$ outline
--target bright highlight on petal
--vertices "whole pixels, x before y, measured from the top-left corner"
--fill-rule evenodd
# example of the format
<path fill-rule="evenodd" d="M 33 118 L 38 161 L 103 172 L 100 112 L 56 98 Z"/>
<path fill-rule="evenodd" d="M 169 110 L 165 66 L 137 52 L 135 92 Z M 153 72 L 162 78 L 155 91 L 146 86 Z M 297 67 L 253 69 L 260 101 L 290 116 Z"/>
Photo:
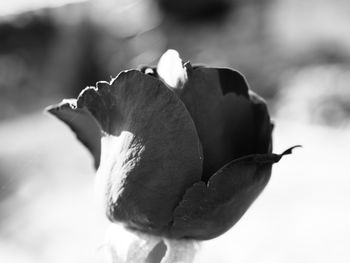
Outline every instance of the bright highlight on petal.
<path fill-rule="evenodd" d="M 177 51 L 172 49 L 170 49 L 164 53 L 161 57 L 157 66 L 157 70 L 158 74 L 163 81 L 169 86 L 176 89 L 178 88 L 182 88 L 187 79 L 187 74 L 186 70 L 183 66 L 182 61 Z"/>

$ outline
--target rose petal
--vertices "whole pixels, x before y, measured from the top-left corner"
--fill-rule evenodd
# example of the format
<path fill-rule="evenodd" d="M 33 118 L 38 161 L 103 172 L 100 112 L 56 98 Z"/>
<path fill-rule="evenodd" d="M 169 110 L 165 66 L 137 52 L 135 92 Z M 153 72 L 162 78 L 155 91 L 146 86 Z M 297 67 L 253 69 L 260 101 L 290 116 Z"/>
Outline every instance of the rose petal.
<path fill-rule="evenodd" d="M 55 116 L 67 124 L 72 130 L 76 135 L 79 140 L 84 144 L 91 153 L 94 158 L 94 163 L 96 170 L 98 167 L 100 162 L 101 142 L 101 129 L 99 125 L 89 111 L 85 108 L 76 108 L 76 100 L 64 100 L 63 102 L 57 105 L 48 108 L 47 111 Z"/>
<path fill-rule="evenodd" d="M 135 70 L 131 70 L 120 74 L 111 84 L 104 82 L 98 83 L 98 89 L 91 88 L 84 91 L 78 99 L 78 107 L 86 107 L 98 121 L 103 131 L 101 151 L 101 163 L 97 174 L 105 201 L 109 218 L 113 221 L 123 221 L 128 227 L 154 233 L 166 231 L 171 220 L 173 210 L 181 199 L 186 189 L 201 178 L 202 170 L 202 156 L 201 147 L 194 124 L 184 105 L 174 92 L 169 89 L 159 80 Z"/>
<path fill-rule="evenodd" d="M 255 134 L 254 141 L 255 149 L 255 153 L 272 153 L 272 137 L 273 125 L 270 118 L 265 100 L 251 90 L 250 89 L 249 94 L 250 100 L 252 103 L 254 114 L 254 119 L 255 129 L 254 127 Z"/>
<path fill-rule="evenodd" d="M 242 216 L 264 188 L 269 180 L 271 173 L 272 164 L 278 162 L 284 154 L 291 154 L 292 147 L 280 155 L 274 154 L 263 154 L 246 156 L 233 161 L 226 165 L 214 174 L 207 183 L 203 182 L 196 182 L 186 193 L 183 199 L 174 212 L 174 221 L 172 229 L 172 236 L 178 238 L 209 239 L 214 238 L 222 234 L 232 227 Z"/>
<path fill-rule="evenodd" d="M 189 64 L 185 64 L 188 69 L 188 80 L 184 86 L 179 96 L 186 106 L 193 119 L 197 129 L 199 137 L 203 147 L 204 159 L 202 180 L 207 181 L 214 172 L 229 161 L 249 154 L 260 153 L 267 153 L 269 148 L 265 145 L 270 145 L 271 131 L 271 125 L 267 109 L 263 101 L 249 94 L 246 81 L 242 75 L 236 71 L 229 69 L 220 69 L 200 67 L 192 68 Z"/>

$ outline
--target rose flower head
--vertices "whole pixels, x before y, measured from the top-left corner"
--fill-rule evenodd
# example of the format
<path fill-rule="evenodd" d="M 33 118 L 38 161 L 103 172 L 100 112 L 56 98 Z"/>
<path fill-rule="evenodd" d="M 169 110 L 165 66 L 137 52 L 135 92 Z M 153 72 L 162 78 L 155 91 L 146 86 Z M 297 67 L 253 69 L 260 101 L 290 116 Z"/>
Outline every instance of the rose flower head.
<path fill-rule="evenodd" d="M 109 82 L 98 82 L 95 87 L 88 87 L 81 92 L 77 99 L 65 100 L 60 104 L 50 107 L 48 111 L 67 124 L 92 154 L 97 172 L 97 182 L 102 192 L 103 202 L 108 219 L 113 222 L 119 222 L 126 228 L 143 233 L 175 240 L 187 239 L 204 240 L 215 238 L 230 229 L 242 216 L 265 187 L 270 178 L 272 165 L 280 160 L 283 155 L 291 153 L 291 148 L 281 154 L 273 154 L 271 134 L 273 128 L 265 101 L 249 89 L 245 78 L 237 71 L 227 68 L 213 68 L 201 66 L 193 66 L 188 62 L 183 64 L 177 52 L 169 49 L 161 58 L 157 67 L 142 67 L 137 70 L 122 71 L 116 78 Z"/>

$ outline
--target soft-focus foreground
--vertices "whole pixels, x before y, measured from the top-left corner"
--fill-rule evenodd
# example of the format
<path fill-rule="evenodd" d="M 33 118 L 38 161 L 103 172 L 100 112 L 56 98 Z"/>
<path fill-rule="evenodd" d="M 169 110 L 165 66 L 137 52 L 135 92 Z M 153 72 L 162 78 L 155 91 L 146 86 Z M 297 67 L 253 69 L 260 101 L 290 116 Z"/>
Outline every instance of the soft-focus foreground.
<path fill-rule="evenodd" d="M 184 59 L 195 58 L 194 62 L 202 62 L 208 65 L 225 65 L 245 72 L 253 90 L 268 98 L 276 126 L 274 132 L 274 151 L 280 153 L 289 145 L 300 144 L 304 145 L 292 157 L 286 156 L 282 162 L 274 166 L 271 180 L 264 192 L 234 228 L 219 238 L 204 242 L 194 262 L 292 262 L 349 262 L 350 213 L 348 206 L 350 199 L 350 180 L 347 172 L 350 145 L 349 106 L 350 97 L 348 88 L 350 67 L 348 0 L 280 1 L 251 1 L 241 2 L 222 22 L 195 24 L 178 22 L 176 18 L 170 19 L 155 8 L 148 8 L 139 1 L 120 9 L 121 0 L 117 9 L 130 18 L 140 18 L 127 28 L 122 16 L 110 14 L 122 21 L 112 21 L 113 27 L 108 27 L 107 19 L 99 19 L 103 16 L 96 11 L 87 19 L 81 19 L 84 8 L 73 6 L 44 10 L 5 20 L 1 25 L 0 64 L 0 262 L 27 263 L 67 262 L 76 263 L 103 262 L 104 235 L 107 223 L 102 213 L 95 208 L 93 192 L 94 172 L 91 156 L 77 141 L 70 131 L 51 117 L 42 114 L 43 107 L 65 96 L 76 96 L 82 87 L 113 76 L 122 69 L 154 61 L 168 48 L 175 48 L 182 51 Z M 151 10 L 155 12 L 154 16 L 141 16 Z M 109 5 L 100 5 L 99 10 L 103 13 Z"/>

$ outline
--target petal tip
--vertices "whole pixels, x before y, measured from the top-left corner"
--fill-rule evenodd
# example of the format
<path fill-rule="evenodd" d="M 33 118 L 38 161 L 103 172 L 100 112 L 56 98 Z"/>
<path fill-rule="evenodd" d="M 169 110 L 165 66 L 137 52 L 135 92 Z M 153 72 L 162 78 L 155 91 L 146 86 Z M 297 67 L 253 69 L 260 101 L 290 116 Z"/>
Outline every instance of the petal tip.
<path fill-rule="evenodd" d="M 63 109 L 69 108 L 70 109 L 75 109 L 77 105 L 77 100 L 75 99 L 63 99 L 60 103 L 51 105 L 47 107 L 44 109 L 44 113 L 48 113 L 53 115 L 56 116 L 58 112 L 59 111 Z"/>
<path fill-rule="evenodd" d="M 292 151 L 297 148 L 301 148 L 304 146 L 300 145 L 296 145 L 294 146 L 289 148 L 280 154 L 281 157 L 285 155 L 293 154 L 292 153 Z"/>

